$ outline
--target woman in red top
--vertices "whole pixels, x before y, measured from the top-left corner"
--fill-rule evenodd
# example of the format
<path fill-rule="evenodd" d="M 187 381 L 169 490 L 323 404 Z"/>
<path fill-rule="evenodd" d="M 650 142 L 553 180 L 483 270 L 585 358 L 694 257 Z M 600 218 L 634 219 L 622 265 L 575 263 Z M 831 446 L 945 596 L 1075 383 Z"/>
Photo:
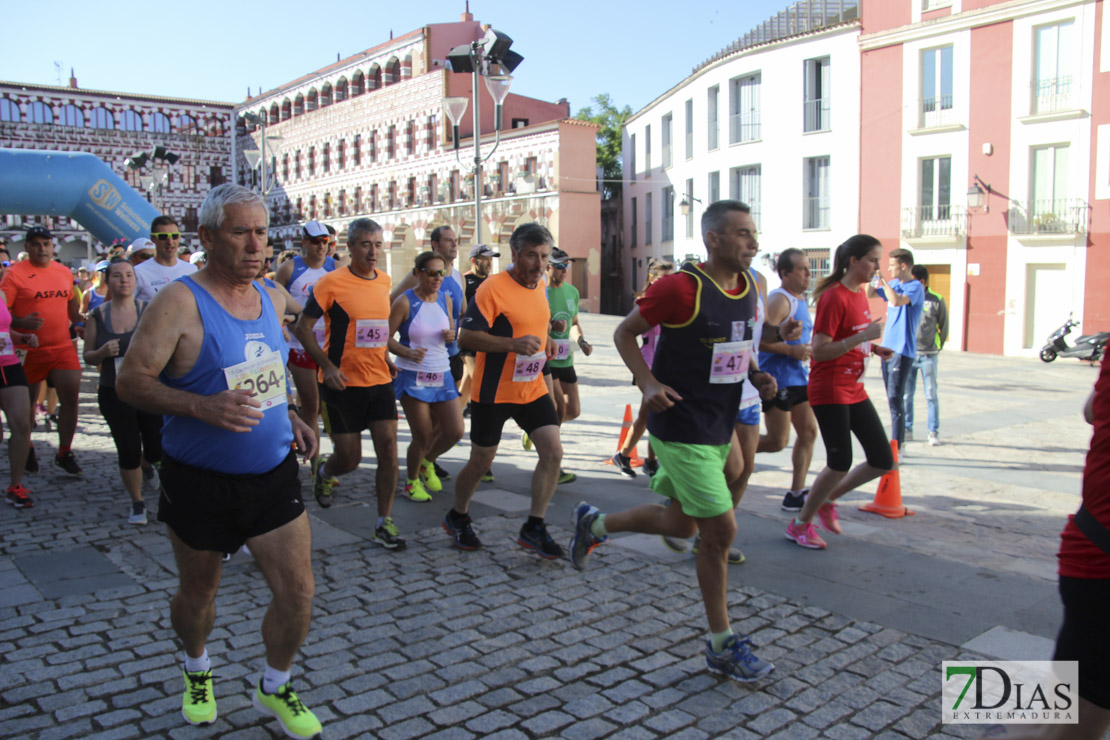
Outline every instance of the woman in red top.
<path fill-rule="evenodd" d="M 812 336 L 812 356 L 808 395 L 826 447 L 827 465 L 815 480 L 802 510 L 787 528 L 785 536 L 801 546 L 812 549 L 824 549 L 827 543 L 817 534 L 812 522 L 817 515 L 826 530 L 839 534 L 841 529 L 833 500 L 892 469 L 894 461 L 883 425 L 867 395 L 862 382 L 871 352 L 884 357 L 891 351 L 871 342 L 882 337 L 882 322 L 871 318 L 868 299 L 862 289 L 877 272 L 881 256 L 881 243 L 873 237 L 861 234 L 850 238 L 837 248 L 832 272 L 815 289 L 817 304 Z M 851 434 L 856 436 L 865 451 L 867 462 L 852 468 Z"/>

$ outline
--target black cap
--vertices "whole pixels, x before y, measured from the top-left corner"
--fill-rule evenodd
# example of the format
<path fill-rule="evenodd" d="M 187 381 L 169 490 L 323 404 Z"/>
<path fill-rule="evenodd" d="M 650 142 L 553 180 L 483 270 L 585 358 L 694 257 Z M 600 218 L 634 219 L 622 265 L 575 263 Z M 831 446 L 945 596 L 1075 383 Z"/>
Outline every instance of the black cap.
<path fill-rule="evenodd" d="M 53 239 L 52 235 L 49 230 L 42 226 L 38 226 L 36 225 L 27 230 L 25 237 L 25 241 L 29 240 L 36 237 L 42 237 L 48 239 Z"/>
<path fill-rule="evenodd" d="M 575 260 L 566 252 L 558 247 L 553 247 L 549 261 L 551 264 L 558 265 L 564 265 Z"/>

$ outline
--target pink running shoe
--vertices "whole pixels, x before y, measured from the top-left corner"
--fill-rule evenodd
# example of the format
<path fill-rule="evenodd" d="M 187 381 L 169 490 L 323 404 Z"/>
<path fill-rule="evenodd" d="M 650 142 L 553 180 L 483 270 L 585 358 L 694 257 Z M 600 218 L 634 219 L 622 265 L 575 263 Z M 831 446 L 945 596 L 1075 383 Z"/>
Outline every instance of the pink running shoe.
<path fill-rule="evenodd" d="M 828 531 L 835 534 L 841 534 L 842 530 L 837 512 L 837 507 L 835 503 L 827 502 L 818 509 L 818 514 L 822 527 Z"/>
<path fill-rule="evenodd" d="M 828 545 L 817 533 L 812 523 L 799 525 L 792 520 L 785 533 L 786 538 L 793 541 L 800 546 L 809 549 L 825 549 Z"/>

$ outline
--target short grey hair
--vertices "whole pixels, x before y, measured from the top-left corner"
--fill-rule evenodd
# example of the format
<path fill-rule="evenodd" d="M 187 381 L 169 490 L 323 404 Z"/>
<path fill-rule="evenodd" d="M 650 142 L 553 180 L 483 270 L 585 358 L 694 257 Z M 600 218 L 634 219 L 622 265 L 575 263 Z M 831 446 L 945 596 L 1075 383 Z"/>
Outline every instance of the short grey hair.
<path fill-rule="evenodd" d="M 549 230 L 544 226 L 535 222 L 529 222 L 516 227 L 510 237 L 510 247 L 513 253 L 519 253 L 523 248 L 545 245 L 553 245 L 553 238 Z"/>
<path fill-rule="evenodd" d="M 737 211 L 750 214 L 751 210 L 748 205 L 738 200 L 727 199 L 717 201 L 709 205 L 703 213 L 701 220 L 701 227 L 703 242 L 707 240 L 708 232 L 723 233 L 727 225 L 727 214 L 732 211 Z"/>
<path fill-rule="evenodd" d="M 358 242 L 363 233 L 371 233 L 384 231 L 382 226 L 372 219 L 368 218 L 358 218 L 349 224 L 347 230 L 347 241 L 348 245 Z"/>
<path fill-rule="evenodd" d="M 269 211 L 265 201 L 260 195 L 243 186 L 230 183 L 226 183 L 216 187 L 209 191 L 201 205 L 198 220 L 201 225 L 213 230 L 218 230 L 226 218 L 226 207 L 230 205 L 247 204 L 261 206 L 267 213 L 267 226 L 269 222 Z"/>

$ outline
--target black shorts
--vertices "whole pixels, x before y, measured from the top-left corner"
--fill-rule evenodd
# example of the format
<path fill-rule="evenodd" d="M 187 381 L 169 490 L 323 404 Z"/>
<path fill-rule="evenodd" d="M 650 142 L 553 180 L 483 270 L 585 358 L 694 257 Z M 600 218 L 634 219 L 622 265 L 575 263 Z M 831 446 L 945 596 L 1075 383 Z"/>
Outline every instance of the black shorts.
<path fill-rule="evenodd" d="M 504 423 L 511 417 L 526 433 L 531 434 L 534 430 L 544 426 L 560 424 L 550 394 L 546 393 L 528 404 L 500 403 L 471 403 L 471 427 L 470 438 L 473 445 L 484 447 L 494 447 L 500 443 Z"/>
<path fill-rule="evenodd" d="M 776 408 L 788 412 L 796 405 L 808 403 L 808 386 L 804 385 L 796 386 L 780 387 L 776 396 L 770 400 L 766 400 L 762 402 L 762 409 L 764 414 L 772 408 Z"/>
<path fill-rule="evenodd" d="M 21 363 L 15 363 L 10 365 L 0 366 L 0 389 L 11 387 L 24 386 L 28 386 L 28 382 Z"/>
<path fill-rule="evenodd" d="M 564 384 L 570 384 L 577 383 L 577 376 L 573 365 L 565 367 L 558 367 L 545 365 L 545 370 L 550 366 L 550 374 L 554 379 Z"/>
<path fill-rule="evenodd" d="M 296 458 L 292 450 L 282 463 L 266 473 L 239 475 L 216 473 L 185 464 L 163 455 L 162 482 L 157 519 L 167 524 L 186 545 L 195 550 L 235 553 L 249 539 L 277 529 L 299 517 L 305 510 L 301 497 L 301 485 Z"/>
<path fill-rule="evenodd" d="M 869 465 L 884 471 L 892 470 L 894 464 L 892 450 L 882 423 L 869 399 L 853 404 L 835 404 L 812 406 L 826 449 L 826 463 L 833 471 L 846 472 L 851 469 L 853 453 L 851 435 L 855 436 L 863 448 Z"/>
<path fill-rule="evenodd" d="M 372 422 L 387 420 L 394 420 L 398 418 L 394 387 L 392 382 L 368 387 L 359 387 L 349 386 L 343 391 L 337 391 L 323 384 L 319 384 L 320 396 L 325 414 L 325 427 L 328 434 L 360 433 L 369 427 Z"/>
<path fill-rule="evenodd" d="M 1078 661 L 1079 675 L 1078 692 L 1081 697 L 1104 709 L 1110 710 L 1110 642 L 1107 638 L 1107 627 L 1110 623 L 1110 579 L 1085 579 L 1059 576 L 1059 589 L 1064 608 L 1064 620 L 1058 635 L 1053 661 Z"/>
<path fill-rule="evenodd" d="M 463 361 L 460 354 L 457 354 L 450 357 L 449 356 L 450 370 L 452 377 L 456 384 L 460 382 L 463 375 L 464 367 Z"/>
<path fill-rule="evenodd" d="M 475 358 L 476 356 L 476 352 L 472 350 L 464 349 L 460 348 L 458 356 L 462 357 L 466 357 Z"/>

